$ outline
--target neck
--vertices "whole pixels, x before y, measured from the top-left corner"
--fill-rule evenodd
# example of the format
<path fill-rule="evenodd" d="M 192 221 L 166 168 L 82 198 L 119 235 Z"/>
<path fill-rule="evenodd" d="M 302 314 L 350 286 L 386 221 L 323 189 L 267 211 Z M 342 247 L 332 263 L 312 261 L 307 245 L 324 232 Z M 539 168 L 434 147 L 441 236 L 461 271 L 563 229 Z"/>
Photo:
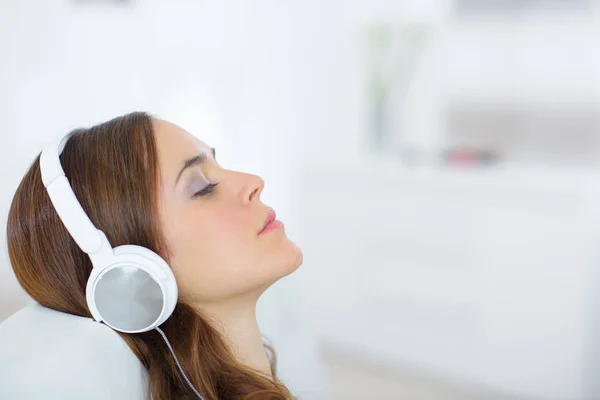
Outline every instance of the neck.
<path fill-rule="evenodd" d="M 247 366 L 263 373 L 272 378 L 270 365 L 262 340 L 256 317 L 256 309 L 257 299 L 236 299 L 217 303 L 207 304 L 203 304 L 198 306 L 202 313 L 214 320 L 215 326 L 227 340 L 237 360 Z"/>

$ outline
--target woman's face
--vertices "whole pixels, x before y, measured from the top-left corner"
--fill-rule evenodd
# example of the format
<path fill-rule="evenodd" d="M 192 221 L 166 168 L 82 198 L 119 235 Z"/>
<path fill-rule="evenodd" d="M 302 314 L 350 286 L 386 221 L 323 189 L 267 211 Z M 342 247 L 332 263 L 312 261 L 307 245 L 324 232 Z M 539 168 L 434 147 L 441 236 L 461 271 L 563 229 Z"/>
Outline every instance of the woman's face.
<path fill-rule="evenodd" d="M 154 120 L 161 177 L 159 192 L 159 215 L 162 230 L 171 254 L 170 264 L 178 283 L 180 298 L 196 303 L 212 302 L 244 296 L 258 296 L 275 281 L 295 270 L 302 262 L 302 254 L 299 248 L 287 238 L 283 227 L 271 224 L 269 229 L 262 231 L 269 217 L 270 208 L 261 202 L 260 197 L 264 184 L 261 177 L 225 169 L 216 162 L 210 147 L 174 124 L 160 120 Z"/>

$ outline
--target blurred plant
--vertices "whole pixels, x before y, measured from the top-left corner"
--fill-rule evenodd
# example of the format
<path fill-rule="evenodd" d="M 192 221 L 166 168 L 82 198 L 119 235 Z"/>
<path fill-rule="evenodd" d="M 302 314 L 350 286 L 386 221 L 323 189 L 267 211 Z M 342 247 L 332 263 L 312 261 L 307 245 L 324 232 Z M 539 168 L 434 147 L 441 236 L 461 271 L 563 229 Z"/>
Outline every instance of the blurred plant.
<path fill-rule="evenodd" d="M 381 153 L 389 141 L 391 132 L 390 107 L 394 100 L 401 100 L 405 94 L 414 74 L 416 64 L 428 36 L 428 29 L 425 25 L 413 23 L 395 24 L 387 22 L 378 21 L 370 24 L 367 28 L 365 38 L 367 53 L 367 93 L 369 104 L 371 137 L 376 151 Z"/>

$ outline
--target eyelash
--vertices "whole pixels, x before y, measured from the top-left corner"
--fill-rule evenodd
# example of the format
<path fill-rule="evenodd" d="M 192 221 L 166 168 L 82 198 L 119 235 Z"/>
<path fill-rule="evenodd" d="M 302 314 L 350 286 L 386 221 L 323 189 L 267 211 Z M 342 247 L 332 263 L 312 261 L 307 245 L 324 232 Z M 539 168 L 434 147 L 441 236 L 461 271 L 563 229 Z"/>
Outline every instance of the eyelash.
<path fill-rule="evenodd" d="M 211 183 L 201 190 L 193 195 L 194 198 L 198 197 L 202 197 L 207 196 L 213 193 L 214 192 L 214 188 L 219 184 L 217 183 Z"/>

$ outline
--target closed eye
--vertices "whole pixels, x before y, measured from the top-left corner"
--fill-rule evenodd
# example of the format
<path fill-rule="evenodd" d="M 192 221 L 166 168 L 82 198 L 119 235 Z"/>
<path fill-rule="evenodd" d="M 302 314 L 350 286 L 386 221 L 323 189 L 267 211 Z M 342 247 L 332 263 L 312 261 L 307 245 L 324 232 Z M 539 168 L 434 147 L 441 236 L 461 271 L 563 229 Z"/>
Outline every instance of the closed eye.
<path fill-rule="evenodd" d="M 219 184 L 217 183 L 210 183 L 200 191 L 194 194 L 193 196 L 194 198 L 199 197 L 207 196 L 213 194 L 214 192 L 214 188 Z"/>

